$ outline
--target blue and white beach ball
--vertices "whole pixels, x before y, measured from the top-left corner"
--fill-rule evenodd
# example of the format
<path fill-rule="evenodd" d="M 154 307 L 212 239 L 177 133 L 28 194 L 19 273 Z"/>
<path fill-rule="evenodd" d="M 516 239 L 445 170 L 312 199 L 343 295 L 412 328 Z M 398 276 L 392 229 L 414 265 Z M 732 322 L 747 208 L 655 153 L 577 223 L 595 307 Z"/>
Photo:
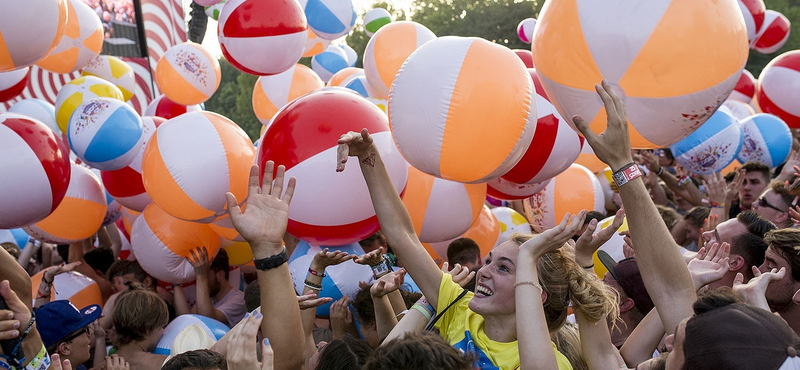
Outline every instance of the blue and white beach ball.
<path fill-rule="evenodd" d="M 140 144 L 143 139 L 143 125 L 140 117 L 129 105 L 119 100 L 101 97 L 89 100 L 79 105 L 70 118 L 67 133 L 70 147 L 78 157 L 89 166 L 106 171 L 118 170 L 130 164 L 140 149 Z"/>
<path fill-rule="evenodd" d="M 792 137 L 791 132 L 788 126 L 783 120 L 776 116 L 771 114 L 762 113 L 754 115 L 740 121 L 744 136 L 744 142 L 737 158 L 741 162 L 756 161 L 761 162 L 772 168 L 776 167 L 786 160 L 792 148 Z"/>
<path fill-rule="evenodd" d="M 743 143 L 743 136 L 742 129 L 735 117 L 725 109 L 720 109 L 711 116 L 703 125 L 687 137 L 670 147 L 675 159 L 685 168 L 693 174 L 712 174 L 720 171 L 729 165 L 736 157 Z"/>
<path fill-rule="evenodd" d="M 330 40 L 334 40 L 347 34 L 353 27 L 357 18 L 352 0 L 308 0 L 305 5 L 305 13 L 308 23 L 309 28 L 320 38 Z"/>

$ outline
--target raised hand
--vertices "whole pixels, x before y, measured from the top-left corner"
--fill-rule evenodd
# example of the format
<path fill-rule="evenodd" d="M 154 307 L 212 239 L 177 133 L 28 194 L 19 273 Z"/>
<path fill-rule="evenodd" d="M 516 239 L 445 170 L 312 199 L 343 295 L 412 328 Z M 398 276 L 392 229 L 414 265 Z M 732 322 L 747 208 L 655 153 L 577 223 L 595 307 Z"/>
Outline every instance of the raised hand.
<path fill-rule="evenodd" d="M 693 281 L 696 291 L 708 284 L 721 279 L 730 269 L 729 259 L 730 253 L 730 245 L 726 243 L 719 244 L 714 242 L 699 250 L 694 259 L 689 262 L 688 268 Z"/>
<path fill-rule="evenodd" d="M 790 207 L 789 212 L 792 222 L 796 225 L 800 225 L 800 205 L 795 205 L 794 207 Z"/>
<path fill-rule="evenodd" d="M 234 195 L 228 191 L 226 195 L 227 203 L 232 223 L 241 236 L 249 242 L 256 258 L 265 258 L 279 253 L 282 249 L 282 241 L 288 222 L 289 205 L 295 189 L 296 181 L 294 177 L 290 178 L 284 194 L 283 191 L 285 166 L 278 166 L 274 182 L 272 181 L 274 166 L 273 161 L 267 161 L 262 182 L 259 186 L 257 164 L 251 167 L 246 209 L 242 211 Z"/>
<path fill-rule="evenodd" d="M 779 270 L 773 268 L 771 271 L 762 273 L 756 266 L 752 266 L 754 277 L 748 281 L 748 283 L 743 283 L 744 277 L 742 273 L 738 273 L 734 279 L 733 290 L 743 296 L 746 303 L 766 310 L 771 312 L 765 296 L 765 294 L 769 284 L 783 279 L 786 273 L 786 269 L 784 266 Z"/>
<path fill-rule="evenodd" d="M 332 304 L 330 308 L 330 318 L 332 333 L 334 339 L 339 339 L 343 337 L 349 326 L 353 321 L 352 313 L 350 311 L 348 307 L 349 300 L 346 295 Z"/>
<path fill-rule="evenodd" d="M 124 358 L 114 354 L 105 358 L 105 370 L 130 370 L 130 364 L 127 363 Z"/>
<path fill-rule="evenodd" d="M 616 212 L 615 217 L 611 225 L 601 230 L 596 234 L 593 234 L 597 227 L 597 220 L 593 219 L 588 225 L 584 233 L 580 236 L 575 244 L 575 260 L 582 266 L 587 266 L 592 264 L 592 258 L 595 252 L 614 235 L 622 224 L 625 216 L 624 210 L 621 209 Z"/>
<path fill-rule="evenodd" d="M 51 358 L 51 363 L 47 370 L 72 370 L 71 363 L 69 359 L 64 359 L 62 360 L 60 354 L 52 354 L 50 358 Z"/>
<path fill-rule="evenodd" d="M 444 262 L 441 269 L 442 271 L 451 275 L 454 282 L 462 287 L 463 287 L 471 281 L 475 275 L 475 271 L 470 271 L 468 267 L 462 266 L 458 263 L 454 265 L 452 269 L 449 269 L 449 262 Z"/>
<path fill-rule="evenodd" d="M 257 335 L 263 316 L 259 311 L 255 313 L 246 315 L 226 336 L 228 336 L 226 347 L 226 357 L 229 370 L 246 370 L 265 369 L 259 361 L 253 345 L 256 341 Z"/>
<path fill-rule="evenodd" d="M 371 296 L 376 298 L 384 296 L 400 288 L 404 282 L 404 278 L 406 273 L 405 269 L 401 268 L 396 271 L 391 272 L 383 276 L 379 279 L 371 286 L 370 291 Z"/>
<path fill-rule="evenodd" d="M 337 156 L 337 164 L 336 171 L 339 172 L 343 171 L 349 156 L 356 156 L 361 161 L 366 164 L 374 163 L 374 158 L 375 154 L 374 149 L 373 140 L 369 134 L 368 130 L 365 128 L 359 133 L 352 131 L 342 135 L 338 141 Z"/>
<path fill-rule="evenodd" d="M 20 299 L 14 290 L 11 288 L 8 280 L 3 280 L 0 284 L 0 294 L 5 301 L 7 308 L 6 310 L 0 310 L 3 316 L 0 322 L 0 339 L 11 339 L 19 337 L 27 328 L 32 316 L 30 311 L 24 303 Z M 2 351 L 0 348 L 0 355 Z"/>
<path fill-rule="evenodd" d="M 306 294 L 297 297 L 298 304 L 301 310 L 311 309 L 333 301 L 333 299 L 329 297 L 324 297 L 318 298 L 317 293 L 312 291 Z"/>
<path fill-rule="evenodd" d="M 52 283 L 55 276 L 68 272 L 72 271 L 83 262 L 79 261 L 70 263 L 56 266 L 52 266 L 46 269 L 43 275 L 43 280 L 47 282 L 51 282 Z"/>
<path fill-rule="evenodd" d="M 659 164 L 659 159 L 654 153 L 647 151 L 642 151 L 640 155 L 643 163 L 647 167 L 649 171 L 656 174 L 661 167 Z"/>
<path fill-rule="evenodd" d="M 587 122 L 580 116 L 572 117 L 574 124 L 583 135 L 599 159 L 610 166 L 613 171 L 619 170 L 627 164 L 632 162 L 630 139 L 625 105 L 607 81 L 603 80 L 601 84 L 595 86 L 597 92 L 603 101 L 607 116 L 607 125 L 606 130 L 599 134 L 594 133 Z"/>
<path fill-rule="evenodd" d="M 702 182 L 708 196 L 708 200 L 711 205 L 715 204 L 719 205 L 726 204 L 727 185 L 722 174 L 720 173 L 708 175 Z M 738 195 L 738 188 L 737 193 Z"/>
<path fill-rule="evenodd" d="M 208 271 L 210 266 L 208 252 L 206 246 L 198 247 L 190 251 L 190 256 L 186 258 L 187 260 L 193 267 L 196 275 L 205 275 Z"/>
<path fill-rule="evenodd" d="M 520 247 L 520 253 L 528 253 L 536 259 L 547 253 L 555 250 L 563 246 L 582 226 L 587 212 L 583 210 L 576 215 L 570 218 L 571 214 L 567 213 L 559 224 L 552 228 L 547 230 L 525 242 Z"/>
<path fill-rule="evenodd" d="M 383 261 L 383 254 L 387 252 L 384 247 L 379 247 L 379 248 L 370 252 L 354 258 L 354 262 L 360 264 L 364 265 L 373 266 L 379 264 Z"/>
<path fill-rule="evenodd" d="M 339 251 L 329 251 L 329 248 L 325 248 L 316 254 L 313 259 L 311 264 L 312 268 L 315 267 L 324 270 L 326 267 L 340 264 L 348 260 L 354 259 L 357 256 L 353 255 L 349 255 L 347 252 Z M 313 270 L 317 270 L 316 268 Z"/>
<path fill-rule="evenodd" d="M 746 171 L 744 169 L 740 169 L 735 173 L 734 178 L 731 183 L 727 185 L 726 198 L 726 203 L 738 199 L 739 191 L 743 183 Z"/>

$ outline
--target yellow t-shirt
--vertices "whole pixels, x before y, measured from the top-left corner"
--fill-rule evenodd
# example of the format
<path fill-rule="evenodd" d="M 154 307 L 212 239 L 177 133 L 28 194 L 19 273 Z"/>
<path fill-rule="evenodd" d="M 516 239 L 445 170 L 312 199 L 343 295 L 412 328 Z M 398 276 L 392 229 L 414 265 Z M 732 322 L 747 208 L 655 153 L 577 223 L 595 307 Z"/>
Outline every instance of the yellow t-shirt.
<path fill-rule="evenodd" d="M 467 305 L 474 295 L 473 291 L 468 293 L 463 297 L 446 312 L 434 326 L 440 330 L 441 335 L 454 347 L 464 352 L 473 351 L 478 355 L 478 368 L 487 370 L 491 369 L 508 370 L 518 369 L 520 365 L 518 342 L 499 342 L 489 339 L 484 332 L 484 320 L 482 316 L 470 310 Z M 440 284 L 437 312 L 440 312 L 456 299 L 463 289 L 457 284 L 452 281 L 451 275 L 445 273 Z M 553 342 L 553 349 L 555 353 L 559 370 L 572 370 L 572 366 L 564 355 L 558 351 Z"/>

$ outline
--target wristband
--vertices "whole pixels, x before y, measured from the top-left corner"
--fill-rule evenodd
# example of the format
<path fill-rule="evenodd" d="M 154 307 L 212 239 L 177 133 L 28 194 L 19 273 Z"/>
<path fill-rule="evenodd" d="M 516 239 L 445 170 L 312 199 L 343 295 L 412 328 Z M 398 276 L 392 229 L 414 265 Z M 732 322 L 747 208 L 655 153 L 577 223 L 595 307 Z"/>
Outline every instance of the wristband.
<path fill-rule="evenodd" d="M 618 170 L 614 172 L 612 176 L 615 184 L 618 188 L 635 179 L 643 175 L 639 167 L 635 163 L 631 162 L 632 163 L 627 164 Z"/>
<path fill-rule="evenodd" d="M 396 319 L 402 315 L 404 315 L 408 313 L 408 309 L 407 309 L 405 310 L 404 310 L 395 316 L 395 320 Z"/>
<path fill-rule="evenodd" d="M 429 311 L 428 310 L 428 309 L 417 303 L 415 303 L 412 307 L 411 309 L 416 310 L 426 317 L 426 318 L 429 322 L 433 315 L 433 312 Z"/>
<path fill-rule="evenodd" d="M 587 266 L 582 266 L 583 269 L 593 269 L 595 265 L 593 262 L 591 265 Z"/>
<path fill-rule="evenodd" d="M 682 176 L 678 181 L 678 186 L 683 186 L 687 184 L 687 183 L 691 181 L 691 179 L 687 176 Z"/>
<path fill-rule="evenodd" d="M 659 177 L 663 172 L 663 167 L 660 166 L 657 172 L 656 173 Z"/>
<path fill-rule="evenodd" d="M 51 361 L 46 349 L 43 343 L 42 348 L 39 352 L 25 368 L 25 370 L 45 370 L 50 367 Z"/>
<path fill-rule="evenodd" d="M 387 263 L 385 259 L 384 258 L 381 262 L 375 265 L 370 266 L 372 270 L 375 279 L 377 279 L 389 273 L 389 268 Z"/>
<path fill-rule="evenodd" d="M 723 208 L 725 207 L 725 203 L 723 203 L 709 202 L 709 208 Z"/>
<path fill-rule="evenodd" d="M 272 269 L 286 263 L 289 259 L 286 248 L 284 247 L 281 253 L 268 257 L 261 259 L 254 259 L 254 264 L 256 269 L 264 271 Z"/>
<path fill-rule="evenodd" d="M 305 286 L 309 288 L 315 290 L 320 291 L 322 290 L 322 286 L 311 282 L 307 280 L 305 280 L 304 283 Z"/>
<path fill-rule="evenodd" d="M 7 370 L 14 370 L 9 364 L 4 361 L 0 361 L 0 369 Z"/>
<path fill-rule="evenodd" d="M 314 270 L 311 268 L 309 268 L 308 271 L 311 274 L 319 277 L 322 278 L 326 277 L 326 276 L 323 269 L 323 272 L 318 272 Z"/>

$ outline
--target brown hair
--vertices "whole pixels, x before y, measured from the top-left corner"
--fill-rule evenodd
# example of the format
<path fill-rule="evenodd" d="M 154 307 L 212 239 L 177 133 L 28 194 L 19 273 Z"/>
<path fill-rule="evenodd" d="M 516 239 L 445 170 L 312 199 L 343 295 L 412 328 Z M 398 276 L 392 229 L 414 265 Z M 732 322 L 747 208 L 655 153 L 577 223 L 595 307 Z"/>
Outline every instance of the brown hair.
<path fill-rule="evenodd" d="M 430 370 L 448 369 L 453 370 L 473 370 L 476 357 L 474 352 L 461 353 L 445 341 L 441 336 L 429 331 L 424 331 L 417 333 L 408 333 L 404 337 L 395 339 L 383 344 L 374 351 L 367 362 L 363 367 L 364 370 L 403 370 L 407 369 Z"/>
<path fill-rule="evenodd" d="M 778 229 L 768 232 L 764 238 L 764 241 L 789 264 L 789 272 L 794 281 L 800 281 L 800 230 L 796 229 Z"/>
<path fill-rule="evenodd" d="M 185 352 L 177 355 L 168 361 L 162 366 L 161 370 L 179 370 L 193 368 L 191 369 L 208 370 L 227 370 L 228 368 L 226 359 L 221 355 L 207 349 L 202 349 Z"/>
<path fill-rule="evenodd" d="M 561 352 L 568 360 L 574 370 L 588 370 L 589 368 L 584 357 L 583 357 L 579 333 L 577 325 L 572 323 L 567 323 L 556 331 L 551 334 L 551 338 L 559 352 Z"/>
<path fill-rule="evenodd" d="M 129 284 L 127 290 L 121 292 L 117 299 L 112 317 L 113 323 L 116 330 L 114 345 L 118 348 L 123 345 L 143 340 L 152 332 L 167 325 L 169 318 L 167 303 L 156 293 L 142 288 L 140 284 Z"/>
<path fill-rule="evenodd" d="M 548 328 L 551 333 L 562 327 L 566 321 L 570 301 L 575 310 L 579 311 L 592 323 L 606 319 L 610 314 L 612 322 L 616 322 L 619 317 L 619 299 L 616 293 L 610 288 L 580 267 L 574 260 L 558 249 L 542 256 L 537 262 L 540 283 L 547 294 L 547 298 L 543 305 Z M 513 234 L 512 239 L 518 246 L 536 236 L 524 234 Z"/>
<path fill-rule="evenodd" d="M 658 211 L 660 216 L 666 225 L 668 229 L 672 229 L 676 225 L 678 221 L 682 219 L 675 209 L 668 207 L 660 205 L 655 205 Z"/>
<path fill-rule="evenodd" d="M 688 211 L 684 217 L 684 220 L 688 223 L 697 228 L 703 228 L 705 220 L 707 219 L 710 213 L 710 208 L 703 206 L 697 206 L 692 208 Z"/>
<path fill-rule="evenodd" d="M 795 196 L 789 194 L 786 188 L 784 183 L 779 180 L 774 180 L 769 183 L 769 187 L 772 191 L 780 196 L 782 201 L 784 202 L 787 207 L 791 207 L 792 203 L 794 200 Z M 790 218 L 788 222 L 791 222 Z"/>

